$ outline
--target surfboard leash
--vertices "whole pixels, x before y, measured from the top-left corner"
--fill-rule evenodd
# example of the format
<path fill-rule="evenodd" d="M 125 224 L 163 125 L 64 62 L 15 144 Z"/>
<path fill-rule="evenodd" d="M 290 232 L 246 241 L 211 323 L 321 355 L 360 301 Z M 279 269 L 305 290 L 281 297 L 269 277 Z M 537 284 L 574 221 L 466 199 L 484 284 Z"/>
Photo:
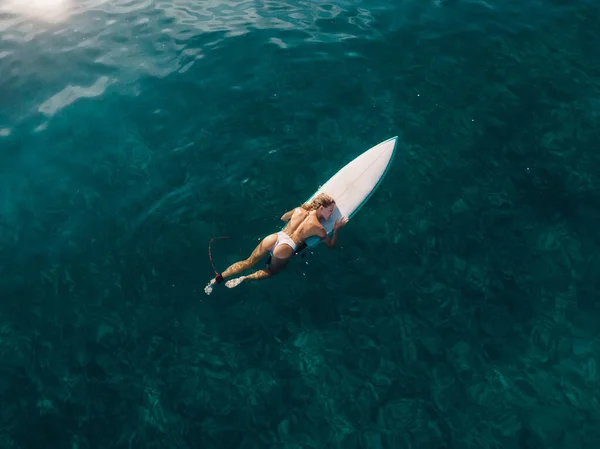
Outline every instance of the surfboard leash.
<path fill-rule="evenodd" d="M 215 280 L 217 280 L 217 282 L 221 282 L 222 280 L 222 276 L 215 268 L 212 256 L 211 245 L 214 240 L 227 239 L 232 238 L 229 236 L 216 236 L 218 237 L 214 237 L 209 241 L 208 246 L 208 253 L 210 262 L 216 277 L 215 276 Z"/>

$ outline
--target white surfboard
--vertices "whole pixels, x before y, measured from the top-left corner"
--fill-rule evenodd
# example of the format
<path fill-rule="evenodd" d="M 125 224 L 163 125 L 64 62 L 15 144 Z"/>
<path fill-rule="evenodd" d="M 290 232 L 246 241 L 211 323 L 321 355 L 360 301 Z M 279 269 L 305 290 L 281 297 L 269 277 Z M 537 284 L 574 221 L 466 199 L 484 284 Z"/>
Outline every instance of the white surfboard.
<path fill-rule="evenodd" d="M 316 195 L 323 192 L 333 197 L 336 202 L 336 207 L 330 219 L 322 223 L 328 234 L 332 233 L 335 222 L 344 215 L 350 220 L 368 200 L 378 187 L 385 176 L 394 157 L 398 138 L 396 136 L 378 144 L 358 156 L 342 168 L 314 193 L 306 202 L 310 201 Z M 317 237 L 311 237 L 305 241 L 308 248 L 317 246 L 322 241 Z"/>

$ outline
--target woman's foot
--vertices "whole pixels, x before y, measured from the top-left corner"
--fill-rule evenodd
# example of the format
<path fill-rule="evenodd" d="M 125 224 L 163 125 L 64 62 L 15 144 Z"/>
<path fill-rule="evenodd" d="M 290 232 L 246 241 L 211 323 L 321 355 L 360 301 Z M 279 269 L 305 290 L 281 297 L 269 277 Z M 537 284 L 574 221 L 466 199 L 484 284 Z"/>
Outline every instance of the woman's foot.
<path fill-rule="evenodd" d="M 224 279 L 221 273 L 216 273 L 216 275 L 207 285 L 204 290 L 207 295 L 211 294 L 215 284 L 221 283 Z"/>
<path fill-rule="evenodd" d="M 214 286 L 216 283 L 215 279 L 213 278 L 206 286 L 204 289 L 205 293 L 208 295 L 210 295 L 212 293 Z"/>
<path fill-rule="evenodd" d="M 225 284 L 225 286 L 229 288 L 233 288 L 237 286 L 242 283 L 245 279 L 246 277 L 244 276 L 243 276 L 227 281 Z"/>

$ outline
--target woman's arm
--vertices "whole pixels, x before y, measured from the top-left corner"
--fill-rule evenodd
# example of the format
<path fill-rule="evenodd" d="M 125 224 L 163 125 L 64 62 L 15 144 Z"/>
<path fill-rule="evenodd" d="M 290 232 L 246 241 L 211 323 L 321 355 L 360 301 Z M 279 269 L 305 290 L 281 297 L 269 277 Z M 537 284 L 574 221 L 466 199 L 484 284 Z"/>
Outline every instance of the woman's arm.
<path fill-rule="evenodd" d="M 319 236 L 323 242 L 326 246 L 332 249 L 335 247 L 336 239 L 337 241 L 338 229 L 334 228 L 333 232 L 332 237 L 329 237 L 324 229 L 322 227 L 322 231 L 321 231 Z"/>
<path fill-rule="evenodd" d="M 285 222 L 289 222 L 293 216 L 296 212 L 301 212 L 304 210 L 300 207 L 297 207 L 285 213 L 281 218 L 281 220 Z"/>
<path fill-rule="evenodd" d="M 338 232 L 339 228 L 343 227 L 348 221 L 346 217 L 342 217 L 336 221 L 331 238 L 329 237 L 327 233 L 323 227 L 318 228 L 317 232 L 317 236 L 322 240 L 324 244 L 330 248 L 334 248 L 337 240 Z"/>
<path fill-rule="evenodd" d="M 292 210 L 291 210 L 282 215 L 281 220 L 285 222 L 289 222 L 291 218 L 295 211 L 295 209 L 294 209 Z"/>

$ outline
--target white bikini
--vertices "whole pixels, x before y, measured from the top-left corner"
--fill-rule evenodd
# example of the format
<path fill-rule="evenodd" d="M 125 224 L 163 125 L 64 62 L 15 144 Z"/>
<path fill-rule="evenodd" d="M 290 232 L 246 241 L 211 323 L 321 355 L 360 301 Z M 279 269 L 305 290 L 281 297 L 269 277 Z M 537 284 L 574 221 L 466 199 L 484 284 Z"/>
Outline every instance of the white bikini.
<path fill-rule="evenodd" d="M 272 253 L 274 253 L 277 247 L 282 244 L 285 244 L 291 247 L 294 252 L 297 248 L 296 244 L 291 237 L 284 232 L 282 231 L 281 231 L 277 233 L 278 239 L 271 252 Z"/>

